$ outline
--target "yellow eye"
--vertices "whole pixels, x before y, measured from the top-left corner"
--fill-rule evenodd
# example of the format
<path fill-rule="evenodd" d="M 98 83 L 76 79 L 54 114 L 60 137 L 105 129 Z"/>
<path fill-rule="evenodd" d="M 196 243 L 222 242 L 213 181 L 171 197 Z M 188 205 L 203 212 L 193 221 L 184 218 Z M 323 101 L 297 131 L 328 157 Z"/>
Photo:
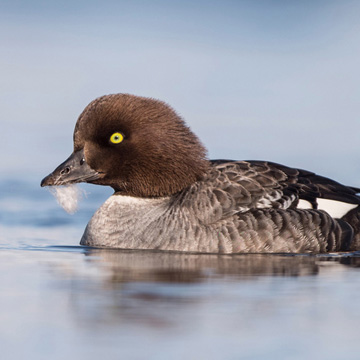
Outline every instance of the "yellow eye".
<path fill-rule="evenodd" d="M 122 134 L 118 132 L 117 132 L 113 134 L 112 134 L 110 138 L 110 142 L 114 144 L 118 144 L 121 143 L 124 139 L 124 138 L 123 134 Z"/>

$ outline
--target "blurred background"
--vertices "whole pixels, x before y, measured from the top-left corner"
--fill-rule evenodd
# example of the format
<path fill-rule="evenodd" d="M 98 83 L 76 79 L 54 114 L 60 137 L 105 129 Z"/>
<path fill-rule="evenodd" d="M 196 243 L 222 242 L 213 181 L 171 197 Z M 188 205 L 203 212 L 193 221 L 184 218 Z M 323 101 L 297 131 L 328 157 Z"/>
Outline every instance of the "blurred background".
<path fill-rule="evenodd" d="M 360 19 L 360 1 L 272 0 L 93 1 L 0 0 L 0 280 L 0 343 L 2 359 L 98 359 L 106 355 L 106 359 L 287 359 L 357 359 L 360 315 L 359 253 L 318 256 L 203 255 L 94 249 L 78 246 L 84 228 L 94 212 L 112 192 L 110 188 L 88 185 L 83 187 L 89 194 L 75 215 L 66 214 L 47 190 L 40 188 L 40 180 L 72 153 L 72 134 L 78 116 L 89 102 L 101 95 L 122 92 L 161 99 L 172 105 L 209 149 L 209 158 L 262 159 L 310 170 L 354 186 L 360 186 Z"/>
<path fill-rule="evenodd" d="M 0 117 L 1 121 L 0 142 L 2 176 L 33 177 L 39 182 L 72 152 L 72 133 L 77 117 L 89 102 L 100 95 L 121 92 L 162 99 L 172 105 L 208 148 L 210 158 L 251 159 L 269 160 L 314 171 L 353 185 L 360 185 L 359 131 L 360 127 L 360 42 L 359 1 L 330 1 L 241 0 L 233 1 L 162 1 L 50 1 L 0 0 Z"/>

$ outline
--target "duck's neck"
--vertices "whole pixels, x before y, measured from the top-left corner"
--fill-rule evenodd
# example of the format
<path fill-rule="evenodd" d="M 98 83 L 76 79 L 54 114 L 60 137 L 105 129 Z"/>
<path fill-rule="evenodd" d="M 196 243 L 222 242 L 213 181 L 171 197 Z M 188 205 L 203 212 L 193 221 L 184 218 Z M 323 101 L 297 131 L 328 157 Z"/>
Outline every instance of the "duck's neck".
<path fill-rule="evenodd" d="M 81 245 L 94 246 L 102 246 L 122 248 L 141 248 L 146 249 L 155 247 L 159 244 L 153 244 L 146 243 L 143 239 L 145 235 L 150 239 L 156 241 L 152 236 L 152 233 L 156 227 L 158 220 L 162 218 L 169 208 L 169 198 L 141 198 L 129 196 L 117 195 L 113 195 L 98 209 L 89 222 L 81 240 Z"/>

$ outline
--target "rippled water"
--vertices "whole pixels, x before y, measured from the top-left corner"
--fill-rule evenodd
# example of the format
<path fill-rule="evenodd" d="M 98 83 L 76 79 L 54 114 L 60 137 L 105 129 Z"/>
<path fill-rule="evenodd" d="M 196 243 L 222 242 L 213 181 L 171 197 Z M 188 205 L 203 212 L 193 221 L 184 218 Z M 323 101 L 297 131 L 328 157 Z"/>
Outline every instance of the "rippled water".
<path fill-rule="evenodd" d="M 48 191 L 39 188 L 39 179 L 28 178 L 25 182 L 7 178 L 0 181 L 0 307 L 1 311 L 0 332 L 1 359 L 96 359 L 100 357 L 108 359 L 347 359 L 359 359 L 358 346 L 360 315 L 360 285 L 359 276 L 360 254 L 335 254 L 327 256 L 251 255 L 207 255 L 95 249 L 78 246 L 84 227 L 94 211 L 112 191 L 93 186 L 85 188 L 90 194 L 80 205 L 80 211 L 74 215 L 65 214 Z"/>

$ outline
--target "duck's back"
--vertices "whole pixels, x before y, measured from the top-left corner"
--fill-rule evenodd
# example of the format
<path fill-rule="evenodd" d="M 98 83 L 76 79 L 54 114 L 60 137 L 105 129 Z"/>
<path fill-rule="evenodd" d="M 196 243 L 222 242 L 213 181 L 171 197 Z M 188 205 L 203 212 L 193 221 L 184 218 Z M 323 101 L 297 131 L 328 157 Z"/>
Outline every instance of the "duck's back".
<path fill-rule="evenodd" d="M 193 208 L 202 222 L 214 227 L 219 235 L 219 251 L 232 252 L 323 252 L 356 249 L 360 240 L 360 218 L 358 189 L 346 186 L 308 171 L 296 169 L 273 163 L 258 161 L 238 161 L 214 160 L 210 171 L 204 180 L 192 186 L 196 188 L 197 200 L 190 191 L 186 192 L 185 203 Z"/>

